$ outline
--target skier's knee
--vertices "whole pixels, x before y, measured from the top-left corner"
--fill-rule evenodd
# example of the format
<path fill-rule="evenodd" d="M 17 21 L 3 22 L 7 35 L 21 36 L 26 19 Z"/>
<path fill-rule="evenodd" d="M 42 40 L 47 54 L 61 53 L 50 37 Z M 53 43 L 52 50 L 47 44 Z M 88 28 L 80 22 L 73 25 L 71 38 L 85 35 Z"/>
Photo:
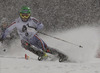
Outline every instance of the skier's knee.
<path fill-rule="evenodd" d="M 30 45 L 29 43 L 25 41 L 21 41 L 22 45 L 22 47 L 26 49 L 27 51 L 29 49 Z"/>
<path fill-rule="evenodd" d="M 45 52 L 50 53 L 50 50 L 48 49 L 45 50 L 47 51 Z"/>

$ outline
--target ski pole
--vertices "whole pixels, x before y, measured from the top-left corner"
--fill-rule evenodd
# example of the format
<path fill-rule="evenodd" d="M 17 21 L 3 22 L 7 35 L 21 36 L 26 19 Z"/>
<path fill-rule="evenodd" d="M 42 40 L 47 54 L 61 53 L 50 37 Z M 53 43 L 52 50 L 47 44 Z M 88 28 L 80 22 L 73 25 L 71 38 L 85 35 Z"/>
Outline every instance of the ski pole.
<path fill-rule="evenodd" d="M 79 45 L 73 43 L 59 38 L 49 35 L 45 33 L 37 31 L 39 32 L 36 32 L 50 37 L 51 37 L 64 42 L 77 46 L 81 48 L 83 48 L 83 46 Z M 26 25 L 30 28 L 32 28 L 36 30 L 36 28 L 31 26 L 29 26 L 29 24 Z"/>
<path fill-rule="evenodd" d="M 42 32 L 38 32 L 38 33 L 51 37 L 64 42 L 77 46 L 81 48 L 83 48 L 83 46 L 75 44 L 71 42 L 58 38 L 47 34 Z"/>

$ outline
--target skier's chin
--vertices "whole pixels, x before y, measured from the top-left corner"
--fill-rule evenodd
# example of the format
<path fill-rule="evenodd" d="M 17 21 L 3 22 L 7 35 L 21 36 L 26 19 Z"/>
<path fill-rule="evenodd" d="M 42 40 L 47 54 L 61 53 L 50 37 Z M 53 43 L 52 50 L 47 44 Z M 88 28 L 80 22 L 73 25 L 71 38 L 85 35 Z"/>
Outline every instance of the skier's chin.
<path fill-rule="evenodd" d="M 27 22 L 29 20 L 25 18 L 21 20 L 24 22 Z"/>

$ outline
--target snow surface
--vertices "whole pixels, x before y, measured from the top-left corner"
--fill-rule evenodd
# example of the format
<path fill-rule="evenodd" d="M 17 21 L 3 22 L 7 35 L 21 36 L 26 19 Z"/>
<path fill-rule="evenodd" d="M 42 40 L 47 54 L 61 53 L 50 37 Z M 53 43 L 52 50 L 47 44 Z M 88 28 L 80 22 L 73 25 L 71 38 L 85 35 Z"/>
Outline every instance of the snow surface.
<path fill-rule="evenodd" d="M 40 36 L 48 45 L 57 49 L 61 51 L 67 55 L 68 55 L 70 62 L 60 63 L 59 64 L 58 60 L 54 61 L 39 61 L 37 60 L 37 56 L 22 48 L 20 45 L 21 44 L 19 40 L 17 40 L 12 44 L 11 48 L 8 48 L 4 53 L 3 50 L 5 48 L 0 47 L 0 56 L 5 56 L 5 59 L 4 57 L 0 57 L 0 73 L 100 73 L 100 58 L 96 58 L 97 52 L 97 51 L 99 48 L 99 33 L 100 35 L 99 30 L 97 27 L 93 27 L 83 26 L 85 27 L 80 27 L 75 29 L 71 29 L 69 30 L 57 33 L 48 33 L 48 34 L 62 39 L 70 42 L 75 44 L 77 44 L 75 45 L 67 43 L 51 38 L 43 35 L 40 35 Z M 24 59 L 24 56 L 26 53 L 31 59 L 28 60 Z M 82 48 L 78 47 L 80 46 L 75 46 L 77 45 L 81 45 L 84 47 Z M 22 56 L 23 58 L 21 58 Z"/>

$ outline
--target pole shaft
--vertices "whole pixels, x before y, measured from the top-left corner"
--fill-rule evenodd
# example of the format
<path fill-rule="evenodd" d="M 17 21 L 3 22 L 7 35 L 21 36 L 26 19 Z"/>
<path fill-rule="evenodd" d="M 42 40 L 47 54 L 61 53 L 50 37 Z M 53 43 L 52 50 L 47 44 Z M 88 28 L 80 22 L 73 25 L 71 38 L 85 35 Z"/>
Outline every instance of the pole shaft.
<path fill-rule="evenodd" d="M 42 32 L 37 32 L 47 36 L 54 38 L 58 40 L 60 40 L 64 42 L 72 44 L 76 46 L 78 46 L 82 48 L 82 46 L 80 45 L 78 45 L 68 41 L 55 37 Z"/>

